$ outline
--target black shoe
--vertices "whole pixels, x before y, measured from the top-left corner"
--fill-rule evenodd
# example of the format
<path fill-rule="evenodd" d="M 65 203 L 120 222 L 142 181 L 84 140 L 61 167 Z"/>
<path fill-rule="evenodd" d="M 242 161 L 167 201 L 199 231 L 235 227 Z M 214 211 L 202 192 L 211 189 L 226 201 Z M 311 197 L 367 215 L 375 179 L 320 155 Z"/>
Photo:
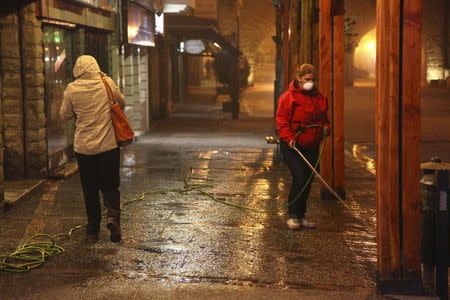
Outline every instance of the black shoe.
<path fill-rule="evenodd" d="M 89 243 L 96 243 L 99 239 L 99 235 L 97 234 L 87 234 L 86 237 L 86 241 Z"/>
<path fill-rule="evenodd" d="M 111 242 L 116 243 L 121 241 L 121 233 L 120 224 L 116 217 L 108 217 L 107 219 L 107 223 L 106 227 L 110 230 L 110 238 Z"/>

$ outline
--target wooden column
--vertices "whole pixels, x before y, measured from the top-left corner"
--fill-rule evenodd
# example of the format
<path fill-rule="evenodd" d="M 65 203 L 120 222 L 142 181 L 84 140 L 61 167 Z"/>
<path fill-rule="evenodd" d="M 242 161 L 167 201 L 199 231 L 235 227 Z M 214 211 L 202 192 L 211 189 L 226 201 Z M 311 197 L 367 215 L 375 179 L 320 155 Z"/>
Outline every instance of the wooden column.
<path fill-rule="evenodd" d="M 399 0 L 377 0 L 377 44 L 376 115 L 376 170 L 377 174 L 376 187 L 377 221 L 377 260 L 380 277 L 385 280 L 400 278 L 400 237 L 399 186 L 398 119 L 398 111 L 399 95 L 398 91 L 399 61 L 399 28 L 398 24 L 400 16 Z"/>
<path fill-rule="evenodd" d="M 285 91 L 289 88 L 289 84 L 291 79 L 289 44 L 290 46 L 289 23 L 289 14 L 290 0 L 282 0 L 282 37 L 283 43 L 282 47 L 283 69 L 283 91 Z"/>
<path fill-rule="evenodd" d="M 231 89 L 232 111 L 232 118 L 233 120 L 237 120 L 239 118 L 240 108 L 239 98 L 240 96 L 240 56 L 238 55 L 233 55 L 233 63 L 234 75 L 231 81 Z"/>
<path fill-rule="evenodd" d="M 332 72 L 332 18 L 331 16 L 332 0 L 320 0 L 319 5 L 320 10 L 319 23 L 319 47 L 320 51 L 319 56 L 319 88 L 322 94 L 327 97 L 329 106 L 328 115 L 330 122 L 332 122 L 332 109 L 333 105 L 331 76 Z M 328 139 L 321 160 L 321 174 L 330 186 L 333 186 L 332 177 L 332 144 L 331 139 Z M 322 197 L 329 198 L 330 193 L 322 187 Z"/>
<path fill-rule="evenodd" d="M 378 264 L 379 277 L 382 281 L 395 280 L 418 279 L 420 272 L 420 205 L 419 194 L 420 160 L 420 94 L 421 24 L 422 0 L 377 0 L 377 81 L 376 92 L 377 104 L 376 108 L 377 180 L 376 185 Z"/>
<path fill-rule="evenodd" d="M 403 248 L 403 267 L 404 277 L 415 279 L 420 273 L 420 245 L 421 239 L 420 231 L 421 227 L 420 220 L 420 188 L 419 184 L 420 176 L 420 163 L 421 159 L 420 146 L 421 133 L 420 100 L 421 68 L 420 60 L 421 56 L 422 34 L 422 0 L 409 0 L 403 2 L 403 20 L 402 79 L 401 83 L 402 87 L 402 106 L 401 104 L 402 124 L 401 130 L 402 138 L 402 148 L 401 152 L 402 158 L 402 192 L 403 236 L 402 240 Z"/>
<path fill-rule="evenodd" d="M 301 33 L 300 56 L 300 65 L 306 63 L 312 64 L 312 54 L 311 56 L 312 50 L 312 5 L 311 0 L 301 0 Z"/>
<path fill-rule="evenodd" d="M 344 133 L 344 54 L 344 0 L 335 0 L 333 4 L 333 89 L 333 122 L 332 126 L 333 150 L 333 186 L 339 195 L 343 197 L 345 196 L 345 175 L 344 152 L 344 144 L 345 140 Z"/>
<path fill-rule="evenodd" d="M 292 0 L 290 4 L 290 22 L 289 26 L 290 30 L 290 70 L 291 80 L 296 76 L 296 72 L 298 68 L 299 54 L 299 42 L 301 39 L 300 33 L 298 29 L 299 28 L 298 24 L 299 20 L 299 10 L 300 0 Z"/>

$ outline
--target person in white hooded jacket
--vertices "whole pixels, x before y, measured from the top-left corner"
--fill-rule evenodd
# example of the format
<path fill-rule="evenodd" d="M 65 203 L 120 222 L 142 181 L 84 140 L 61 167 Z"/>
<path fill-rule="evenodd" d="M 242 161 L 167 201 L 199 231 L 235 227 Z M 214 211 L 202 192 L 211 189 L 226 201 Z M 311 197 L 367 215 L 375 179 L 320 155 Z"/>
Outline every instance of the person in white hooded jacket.
<path fill-rule="evenodd" d="M 75 80 L 66 87 L 60 111 L 60 116 L 63 122 L 75 117 L 75 126 L 74 149 L 79 167 L 81 183 L 84 197 L 87 217 L 87 224 L 86 231 L 88 240 L 94 242 L 98 240 L 101 218 L 101 209 L 99 191 L 102 191 L 104 205 L 107 210 L 107 227 L 110 231 L 110 241 L 115 242 L 121 241 L 120 216 L 120 193 L 119 189 L 120 183 L 119 167 L 120 163 L 120 149 L 117 144 L 111 119 L 110 105 L 105 86 L 101 77 L 105 79 L 113 91 L 118 102 L 123 109 L 125 105 L 124 98 L 111 78 L 107 77 L 100 69 L 94 57 L 87 55 L 82 55 L 77 59 L 73 71 Z"/>

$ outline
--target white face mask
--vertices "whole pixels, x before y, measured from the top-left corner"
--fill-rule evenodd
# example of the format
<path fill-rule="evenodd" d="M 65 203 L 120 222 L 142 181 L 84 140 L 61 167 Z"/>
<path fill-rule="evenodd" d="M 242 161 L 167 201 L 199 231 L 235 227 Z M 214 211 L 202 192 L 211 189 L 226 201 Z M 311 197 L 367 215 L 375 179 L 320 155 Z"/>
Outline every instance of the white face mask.
<path fill-rule="evenodd" d="M 302 87 L 304 90 L 308 90 L 308 91 L 312 89 L 314 87 L 314 83 L 313 81 L 309 81 L 309 82 L 302 83 Z"/>

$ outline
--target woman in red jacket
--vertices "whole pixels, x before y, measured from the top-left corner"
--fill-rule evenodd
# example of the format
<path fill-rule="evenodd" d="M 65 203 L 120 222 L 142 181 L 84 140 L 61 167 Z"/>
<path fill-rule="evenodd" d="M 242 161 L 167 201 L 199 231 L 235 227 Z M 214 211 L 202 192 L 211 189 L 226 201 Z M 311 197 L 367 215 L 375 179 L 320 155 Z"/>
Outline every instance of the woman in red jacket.
<path fill-rule="evenodd" d="M 293 178 L 288 199 L 288 218 L 287 223 L 290 229 L 310 228 L 309 229 L 315 228 L 315 224 L 309 221 L 305 218 L 306 208 L 306 202 L 310 191 L 312 180 L 306 183 L 311 175 L 312 171 L 293 148 L 296 147 L 307 159 L 314 167 L 319 155 L 319 146 L 324 136 L 329 134 L 327 114 L 328 105 L 327 100 L 314 86 L 314 81 L 315 71 L 314 66 L 307 64 L 303 64 L 298 70 L 296 79 L 291 82 L 289 89 L 280 96 L 278 100 L 278 106 L 276 116 L 278 135 L 281 141 L 280 147 L 282 155 L 288 166 Z M 324 129 L 317 127 L 306 128 L 296 137 L 298 131 L 309 125 L 316 125 L 323 126 Z M 307 185 L 301 196 L 296 199 L 298 195 L 307 183 Z"/>

